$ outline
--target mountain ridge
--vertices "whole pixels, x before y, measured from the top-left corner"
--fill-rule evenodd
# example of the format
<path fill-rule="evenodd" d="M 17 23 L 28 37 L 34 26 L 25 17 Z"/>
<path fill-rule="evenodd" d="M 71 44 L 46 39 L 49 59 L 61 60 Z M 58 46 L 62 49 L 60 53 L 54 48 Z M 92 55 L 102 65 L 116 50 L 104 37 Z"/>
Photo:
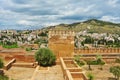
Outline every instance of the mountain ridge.
<path fill-rule="evenodd" d="M 86 30 L 91 33 L 111 33 L 120 34 L 120 23 L 114 23 L 106 21 L 99 20 L 95 19 L 90 19 L 82 22 L 78 22 L 70 24 L 62 24 L 64 23 L 57 25 L 53 26 L 49 26 L 44 29 L 50 30 L 48 29 L 57 30 L 74 30 L 76 32 L 82 31 Z"/>

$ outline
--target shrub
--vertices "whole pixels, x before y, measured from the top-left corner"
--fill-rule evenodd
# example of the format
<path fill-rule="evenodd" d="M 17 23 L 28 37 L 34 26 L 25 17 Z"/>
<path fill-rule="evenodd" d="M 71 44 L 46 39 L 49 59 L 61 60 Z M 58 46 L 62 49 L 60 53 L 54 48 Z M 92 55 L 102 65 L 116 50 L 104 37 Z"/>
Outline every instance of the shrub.
<path fill-rule="evenodd" d="M 4 76 L 0 75 L 0 80 L 8 80 L 10 79 L 6 76 Z"/>
<path fill-rule="evenodd" d="M 85 62 L 81 60 L 81 62 L 80 60 L 77 64 L 80 66 L 86 65 L 85 64 Z"/>
<path fill-rule="evenodd" d="M 3 68 L 4 64 L 1 58 L 0 59 L 0 68 Z"/>
<path fill-rule="evenodd" d="M 111 66 L 109 70 L 112 74 L 113 72 L 113 76 L 114 75 L 116 80 L 119 80 L 120 74 L 120 66 L 112 66 L 112 68 Z"/>
<path fill-rule="evenodd" d="M 16 43 L 12 43 L 8 44 L 5 44 L 1 45 L 5 48 L 9 48 L 7 49 L 14 48 L 18 48 L 18 44 Z"/>
<path fill-rule="evenodd" d="M 32 48 L 26 48 L 26 51 L 32 51 Z"/>
<path fill-rule="evenodd" d="M 42 66 L 50 66 L 54 64 L 56 59 L 55 55 L 53 53 L 50 49 L 46 48 L 40 48 L 35 54 L 35 58 L 37 62 L 38 60 L 38 64 Z"/>
<path fill-rule="evenodd" d="M 94 75 L 92 73 L 89 73 L 87 74 L 88 80 L 94 80 Z"/>
<path fill-rule="evenodd" d="M 88 66 L 89 70 L 92 70 L 91 65 L 98 65 L 98 62 L 95 60 L 86 60 L 86 62 Z"/>
<path fill-rule="evenodd" d="M 120 63 L 120 58 L 118 58 L 114 61 L 117 63 Z"/>
<path fill-rule="evenodd" d="M 80 56 L 75 56 L 74 59 L 76 61 L 79 66 L 81 66 L 85 65 L 85 62 L 82 60 L 80 60 Z"/>

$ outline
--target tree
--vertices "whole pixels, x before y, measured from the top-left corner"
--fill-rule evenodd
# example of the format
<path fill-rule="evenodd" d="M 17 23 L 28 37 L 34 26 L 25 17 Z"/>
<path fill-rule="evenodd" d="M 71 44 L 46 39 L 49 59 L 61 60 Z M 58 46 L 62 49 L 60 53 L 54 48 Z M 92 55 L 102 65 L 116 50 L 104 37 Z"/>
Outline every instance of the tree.
<path fill-rule="evenodd" d="M 88 80 L 94 80 L 94 75 L 92 73 L 89 73 L 87 74 Z"/>
<path fill-rule="evenodd" d="M 50 49 L 46 48 L 40 48 L 35 54 L 35 58 L 37 62 L 38 60 L 38 64 L 42 66 L 50 66 L 54 64 L 56 59 L 56 57 Z"/>
<path fill-rule="evenodd" d="M 105 63 L 102 59 L 98 64 L 102 67 L 99 69 L 103 70 L 102 66 L 106 64 Z"/>
<path fill-rule="evenodd" d="M 109 69 L 112 74 L 113 72 L 113 76 L 114 75 L 116 80 L 119 80 L 120 74 L 120 66 L 111 66 L 113 67 L 109 67 L 111 68 Z"/>
<path fill-rule="evenodd" d="M 101 55 L 97 55 L 96 58 L 97 58 L 96 62 L 97 60 L 97 64 L 101 66 L 100 68 L 102 71 L 103 68 L 101 67 L 105 64 L 104 60 L 103 60 Z"/>
<path fill-rule="evenodd" d="M 84 43 L 89 44 L 93 43 L 94 41 L 94 39 L 89 36 L 87 36 L 84 42 Z"/>
<path fill-rule="evenodd" d="M 4 64 L 1 58 L 0 59 L 0 68 L 3 68 Z"/>
<path fill-rule="evenodd" d="M 93 63 L 93 61 L 89 60 L 86 61 L 86 62 L 88 66 L 88 69 L 91 70 L 92 70 L 91 66 Z"/>
<path fill-rule="evenodd" d="M 80 60 L 80 56 L 78 55 L 79 56 L 75 56 L 74 59 L 77 63 L 80 67 L 81 66 L 85 65 L 84 61 L 82 60 Z"/>
<path fill-rule="evenodd" d="M 117 63 L 120 63 L 120 58 L 118 58 L 114 61 Z"/>

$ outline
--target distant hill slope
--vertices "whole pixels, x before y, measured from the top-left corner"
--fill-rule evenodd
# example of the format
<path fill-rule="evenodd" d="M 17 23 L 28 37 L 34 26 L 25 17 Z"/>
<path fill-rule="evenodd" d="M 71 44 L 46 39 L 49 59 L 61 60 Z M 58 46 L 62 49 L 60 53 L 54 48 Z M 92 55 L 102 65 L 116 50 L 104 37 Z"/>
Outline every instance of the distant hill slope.
<path fill-rule="evenodd" d="M 77 32 L 81 31 L 86 30 L 91 33 L 97 32 L 98 33 L 115 33 L 120 34 L 120 24 L 118 24 L 110 22 L 103 21 L 94 19 L 92 19 L 82 22 L 75 23 L 69 24 L 61 24 L 54 26 L 50 26 L 44 29 L 50 30 L 48 29 L 52 29 L 55 30 L 53 29 L 58 30 L 73 30 Z"/>

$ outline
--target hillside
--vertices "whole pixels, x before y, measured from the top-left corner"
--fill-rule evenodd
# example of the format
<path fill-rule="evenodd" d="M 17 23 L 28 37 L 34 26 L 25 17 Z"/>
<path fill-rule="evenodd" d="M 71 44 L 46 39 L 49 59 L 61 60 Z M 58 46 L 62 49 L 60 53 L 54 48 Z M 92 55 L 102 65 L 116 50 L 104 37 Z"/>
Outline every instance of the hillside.
<path fill-rule="evenodd" d="M 94 19 L 92 19 L 82 22 L 75 23 L 69 24 L 61 24 L 53 26 L 48 26 L 50 27 L 44 28 L 48 30 L 48 29 L 52 29 L 55 30 L 53 29 L 58 30 L 73 30 L 77 32 L 81 31 L 86 30 L 91 33 L 97 32 L 98 33 L 115 33 L 120 34 L 120 24 L 118 24 L 110 22 L 103 21 Z"/>

